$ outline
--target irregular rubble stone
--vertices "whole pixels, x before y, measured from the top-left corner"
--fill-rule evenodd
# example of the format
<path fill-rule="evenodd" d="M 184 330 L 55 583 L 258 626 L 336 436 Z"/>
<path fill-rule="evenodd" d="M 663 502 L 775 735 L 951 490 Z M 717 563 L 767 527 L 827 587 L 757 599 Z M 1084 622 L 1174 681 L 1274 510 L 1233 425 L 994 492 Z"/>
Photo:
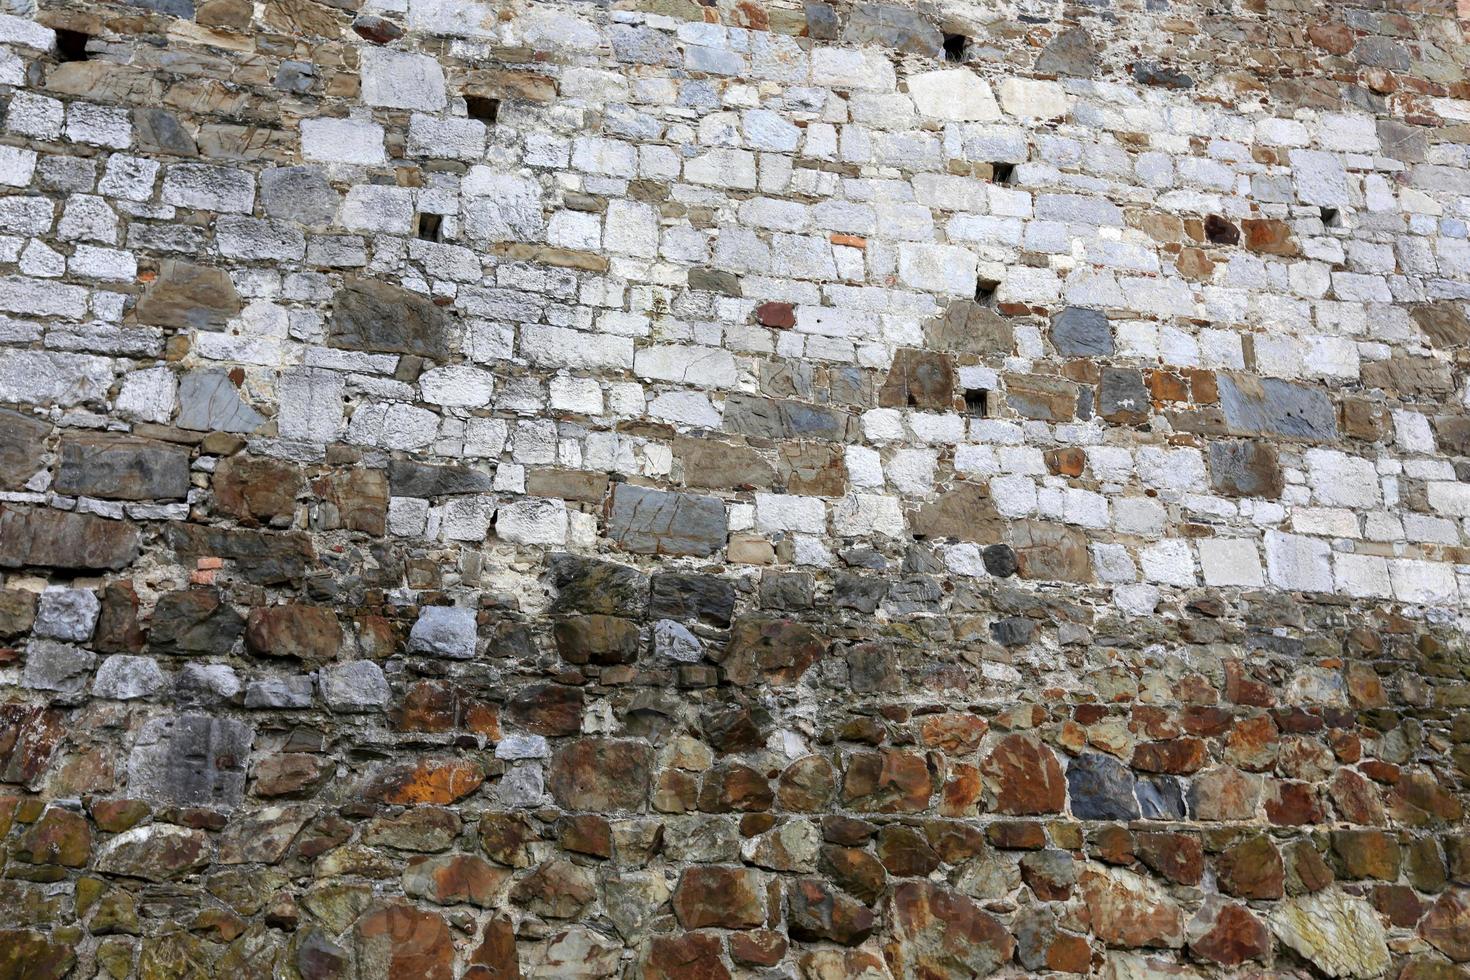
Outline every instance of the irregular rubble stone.
<path fill-rule="evenodd" d="M 990 975 L 1011 959 L 1016 944 L 1000 923 L 969 898 L 926 882 L 906 882 L 895 889 L 892 900 L 893 940 L 885 949 L 885 955 L 896 977 L 911 978 L 942 975 L 966 975 L 980 977 Z"/>
<path fill-rule="evenodd" d="M 1336 887 L 1308 895 L 1292 898 L 1275 908 L 1269 918 L 1270 927 L 1279 941 L 1330 976 L 1367 978 L 1380 975 L 1389 967 L 1390 961 L 1385 932 L 1368 902 L 1346 894 Z"/>

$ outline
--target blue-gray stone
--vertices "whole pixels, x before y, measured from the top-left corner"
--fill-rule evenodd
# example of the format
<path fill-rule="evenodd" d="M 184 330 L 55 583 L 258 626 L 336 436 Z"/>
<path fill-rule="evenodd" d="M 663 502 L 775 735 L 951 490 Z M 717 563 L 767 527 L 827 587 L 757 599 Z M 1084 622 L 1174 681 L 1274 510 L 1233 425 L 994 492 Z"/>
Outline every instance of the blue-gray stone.
<path fill-rule="evenodd" d="M 607 533 L 608 538 L 627 551 L 644 554 L 709 556 L 724 546 L 727 532 L 726 506 L 717 498 L 693 494 L 660 491 L 629 484 L 620 484 L 615 488 Z"/>
<path fill-rule="evenodd" d="M 1120 820 L 1137 819 L 1141 813 L 1134 795 L 1135 777 L 1128 767 L 1112 757 L 1095 753 L 1079 755 L 1069 762 L 1066 774 L 1072 815 L 1081 819 Z"/>
<path fill-rule="evenodd" d="M 1100 311 L 1078 307 L 1067 307 L 1052 318 L 1050 334 L 1052 343 L 1058 352 L 1065 356 L 1104 356 L 1112 354 L 1114 350 L 1113 334 L 1107 316 Z"/>
<path fill-rule="evenodd" d="M 1324 390 L 1271 378 L 1263 378 L 1222 372 L 1217 376 L 1220 399 L 1227 427 L 1234 434 L 1266 434 L 1320 441 L 1333 440 L 1337 434 L 1335 415 L 1331 401 Z"/>
<path fill-rule="evenodd" d="M 1182 788 L 1178 779 L 1171 776 L 1158 776 L 1139 780 L 1134 790 L 1140 807 L 1142 817 L 1148 819 L 1184 819 L 1186 814 Z"/>
<path fill-rule="evenodd" d="M 178 393 L 180 409 L 176 423 L 178 427 L 199 431 L 251 432 L 264 423 L 266 418 L 244 402 L 238 390 L 223 371 L 209 370 L 190 372 L 180 380 Z"/>
<path fill-rule="evenodd" d="M 21 675 L 21 686 L 33 690 L 47 690 L 70 695 L 83 690 L 97 657 L 92 652 L 69 644 L 34 638 L 27 644 L 25 666 Z"/>
<path fill-rule="evenodd" d="M 326 667 L 319 674 L 318 681 L 323 699 L 333 712 L 361 712 L 385 709 L 391 699 L 391 689 L 382 669 L 371 661 L 362 660 L 336 664 Z"/>

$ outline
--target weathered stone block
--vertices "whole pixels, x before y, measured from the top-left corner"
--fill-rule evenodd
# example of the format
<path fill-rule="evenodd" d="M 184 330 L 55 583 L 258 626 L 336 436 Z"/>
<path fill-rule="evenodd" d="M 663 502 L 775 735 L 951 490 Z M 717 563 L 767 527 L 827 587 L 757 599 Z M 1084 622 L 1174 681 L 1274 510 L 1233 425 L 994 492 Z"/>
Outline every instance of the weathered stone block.
<path fill-rule="evenodd" d="M 607 532 L 608 538 L 624 550 L 645 554 L 709 556 L 724 547 L 727 530 L 725 506 L 718 498 L 654 490 L 630 484 L 621 484 L 614 490 Z"/>
<path fill-rule="evenodd" d="M 178 499 L 186 495 L 190 486 L 189 453 L 182 447 L 165 443 L 122 437 L 76 436 L 62 439 L 56 489 L 64 493 L 105 498 L 129 500 Z"/>
<path fill-rule="evenodd" d="M 0 568 L 19 568 L 29 565 L 71 569 L 123 569 L 137 558 L 140 542 L 137 530 L 128 521 L 110 520 L 92 515 L 52 510 L 9 508 L 0 513 Z"/>
<path fill-rule="evenodd" d="M 421 295 L 400 287 L 374 280 L 362 279 L 347 284 L 333 296 L 333 314 L 329 324 L 329 343 L 335 347 L 350 350 L 410 354 L 444 360 L 449 354 L 449 320 L 443 310 Z"/>
<path fill-rule="evenodd" d="M 147 799 L 186 805 L 201 805 L 231 808 L 239 804 L 243 795 L 249 758 L 254 736 L 254 728 L 237 720 L 198 714 L 153 718 L 142 727 L 128 760 L 128 784 L 130 792 Z"/>

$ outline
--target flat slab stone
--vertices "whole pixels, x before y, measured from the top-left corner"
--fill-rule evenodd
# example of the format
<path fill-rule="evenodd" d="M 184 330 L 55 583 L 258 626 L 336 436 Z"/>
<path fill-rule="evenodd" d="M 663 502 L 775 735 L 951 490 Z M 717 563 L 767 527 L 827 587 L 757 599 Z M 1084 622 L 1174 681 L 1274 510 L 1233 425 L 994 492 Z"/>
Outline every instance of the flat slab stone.
<path fill-rule="evenodd" d="M 82 435 L 64 439 L 61 448 L 61 461 L 56 480 L 56 489 L 61 493 L 127 500 L 182 499 L 190 487 L 189 454 L 186 448 L 166 443 L 126 437 Z"/>
<path fill-rule="evenodd" d="M 341 349 L 409 354 L 441 359 L 448 356 L 448 315 L 425 297 L 398 286 L 371 280 L 360 280 L 343 287 L 333 297 L 334 312 L 329 325 L 329 345 Z"/>
<path fill-rule="evenodd" d="M 607 533 L 608 538 L 624 549 L 634 553 L 707 556 L 724 547 L 727 531 L 726 511 L 723 503 L 715 497 L 661 491 L 625 484 L 615 488 Z"/>
<path fill-rule="evenodd" d="M 139 300 L 134 311 L 137 322 L 179 328 L 220 329 L 243 308 L 241 299 L 226 270 L 175 260 L 165 260 L 161 265 L 158 277 Z"/>
<path fill-rule="evenodd" d="M 265 417 L 246 404 L 236 387 L 223 371 L 196 371 L 183 376 L 179 381 L 178 397 L 180 409 L 176 421 L 178 427 L 197 431 L 252 432 L 265 422 Z"/>
<path fill-rule="evenodd" d="M 6 409 L 0 409 L 0 489 L 12 490 L 21 488 L 40 468 L 40 458 L 45 439 L 51 429 L 50 424 L 34 417 Z"/>
<path fill-rule="evenodd" d="M 93 515 L 42 509 L 13 510 L 0 511 L 0 568 L 18 568 L 28 565 L 70 569 L 123 569 L 136 560 L 139 552 L 139 534 L 130 522 L 111 520 Z"/>
<path fill-rule="evenodd" d="M 1337 438 L 1337 427 L 1332 402 L 1324 390 L 1275 379 L 1221 372 L 1217 377 L 1221 404 L 1229 431 L 1236 434 L 1266 434 L 1317 441 L 1327 441 Z"/>

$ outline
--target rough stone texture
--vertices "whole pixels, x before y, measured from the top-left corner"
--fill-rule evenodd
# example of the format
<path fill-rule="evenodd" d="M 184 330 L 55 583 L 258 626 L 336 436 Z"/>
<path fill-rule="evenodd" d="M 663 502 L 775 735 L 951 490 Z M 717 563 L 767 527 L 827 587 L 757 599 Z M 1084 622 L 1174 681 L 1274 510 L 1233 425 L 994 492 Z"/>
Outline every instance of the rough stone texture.
<path fill-rule="evenodd" d="M 1470 645 L 1463 634 L 1470 589 L 1470 82 L 1470 7 L 1441 0 L 981 4 L 936 0 L 682 0 L 330 3 L 313 0 L 40 0 L 0 20 L 0 977 L 569 978 L 1346 977 L 1440 980 L 1470 964 Z"/>

